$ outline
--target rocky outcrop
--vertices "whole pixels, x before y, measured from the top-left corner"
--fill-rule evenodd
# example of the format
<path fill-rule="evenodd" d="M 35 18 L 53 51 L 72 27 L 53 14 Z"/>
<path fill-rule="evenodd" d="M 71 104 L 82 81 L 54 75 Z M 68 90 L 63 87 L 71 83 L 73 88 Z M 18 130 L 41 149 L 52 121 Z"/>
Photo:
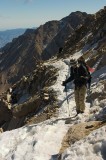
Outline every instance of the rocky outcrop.
<path fill-rule="evenodd" d="M 63 153 L 65 149 L 69 147 L 77 141 L 84 138 L 85 137 L 91 133 L 92 131 L 101 127 L 104 125 L 106 125 L 106 121 L 105 123 L 103 123 L 100 121 L 91 121 L 93 122 L 89 122 L 77 124 L 71 127 L 70 128 L 64 138 L 62 142 L 62 144 L 61 148 L 59 152 L 61 155 L 62 151 Z"/>
<path fill-rule="evenodd" d="M 106 80 L 102 80 L 98 82 L 95 89 L 92 89 L 94 90 L 92 91 L 91 91 L 90 95 L 87 96 L 87 100 L 89 103 L 92 99 L 92 103 L 95 99 L 99 99 L 97 100 L 100 101 L 104 99 L 105 99 L 106 95 Z M 96 90 L 97 87 L 98 89 L 100 85 L 102 88 L 102 90 L 98 92 L 98 90 Z"/>
<path fill-rule="evenodd" d="M 1 100 L 0 103 L 0 125 L 2 128 L 2 124 L 3 125 L 11 120 L 12 116 L 12 112 L 9 108 L 8 110 L 8 106 L 7 103 L 3 100 Z"/>
<path fill-rule="evenodd" d="M 26 124 L 35 123 L 37 123 L 50 118 L 55 115 L 56 112 L 58 107 L 56 103 L 57 101 L 56 93 L 54 93 L 54 91 L 49 89 L 49 87 L 55 83 L 58 75 L 57 72 L 58 70 L 56 69 L 52 66 L 46 66 L 46 65 L 42 63 L 38 63 L 36 67 L 36 70 L 33 71 L 32 74 L 26 75 L 28 76 L 23 76 L 21 80 L 16 83 L 16 84 L 12 86 L 11 90 L 12 91 L 8 93 L 8 90 L 7 92 L 3 94 L 1 98 L 4 97 L 4 102 L 1 102 L 2 107 L 0 111 L 1 115 L 1 122 L 0 126 L 4 125 L 3 126 L 3 129 L 4 131 L 14 129 L 22 126 Z M 40 111 L 42 110 L 41 114 L 37 116 L 36 116 L 39 111 Z M 2 104 L 2 103 L 6 105 L 4 107 Z M 6 117 L 4 116 L 6 113 Z M 9 110 L 10 112 L 8 115 Z M 11 96 L 11 101 L 10 99 Z M 44 118 L 39 118 L 42 117 Z M 4 112 L 3 110 L 4 108 Z M 6 110 L 7 108 L 7 112 Z M 11 116 L 10 115 L 11 112 Z"/>

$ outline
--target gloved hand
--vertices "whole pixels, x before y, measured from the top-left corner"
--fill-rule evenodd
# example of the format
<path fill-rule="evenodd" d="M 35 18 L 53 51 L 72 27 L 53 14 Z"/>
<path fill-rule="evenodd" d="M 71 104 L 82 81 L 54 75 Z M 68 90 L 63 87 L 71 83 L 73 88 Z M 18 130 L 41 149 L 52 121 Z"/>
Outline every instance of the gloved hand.
<path fill-rule="evenodd" d="M 64 80 L 62 84 L 64 86 L 66 86 L 66 84 Z"/>

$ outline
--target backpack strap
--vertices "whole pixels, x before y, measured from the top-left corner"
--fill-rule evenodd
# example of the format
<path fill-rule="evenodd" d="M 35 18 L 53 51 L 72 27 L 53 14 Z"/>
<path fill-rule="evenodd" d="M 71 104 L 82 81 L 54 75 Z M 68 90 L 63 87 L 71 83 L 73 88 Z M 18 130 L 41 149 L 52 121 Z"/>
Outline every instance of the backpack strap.
<path fill-rule="evenodd" d="M 82 65 L 85 70 L 87 76 L 89 77 L 90 73 L 86 65 L 82 64 Z"/>
<path fill-rule="evenodd" d="M 88 89 L 90 89 L 91 83 L 91 78 L 92 78 L 87 65 L 86 64 L 84 65 L 83 63 L 82 65 L 86 72 L 86 74 L 88 78 L 87 83 L 88 85 Z"/>

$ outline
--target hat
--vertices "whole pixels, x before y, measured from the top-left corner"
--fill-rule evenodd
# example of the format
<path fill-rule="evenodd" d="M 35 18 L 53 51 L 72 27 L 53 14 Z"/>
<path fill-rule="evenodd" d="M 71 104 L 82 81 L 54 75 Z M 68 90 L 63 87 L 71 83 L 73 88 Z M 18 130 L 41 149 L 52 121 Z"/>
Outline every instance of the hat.
<path fill-rule="evenodd" d="M 84 57 L 82 55 L 81 58 L 80 56 L 78 60 L 85 61 Z"/>
<path fill-rule="evenodd" d="M 77 65 L 77 61 L 75 59 L 71 59 L 70 62 L 71 67 L 72 66 Z"/>

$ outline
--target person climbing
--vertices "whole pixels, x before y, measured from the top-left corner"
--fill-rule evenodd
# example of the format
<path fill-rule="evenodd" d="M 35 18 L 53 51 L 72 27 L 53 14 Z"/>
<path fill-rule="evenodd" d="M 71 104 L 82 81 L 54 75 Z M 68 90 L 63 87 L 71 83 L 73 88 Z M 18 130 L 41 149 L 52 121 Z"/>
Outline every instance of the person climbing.
<path fill-rule="evenodd" d="M 63 81 L 63 84 L 61 85 L 66 86 L 67 83 L 70 82 L 74 80 L 75 88 L 74 92 L 75 96 L 76 110 L 77 114 L 82 113 L 84 113 L 85 107 L 85 97 L 87 89 L 86 90 L 87 86 L 87 82 L 89 78 L 89 74 L 86 68 L 87 67 L 83 67 L 85 66 L 79 63 L 74 58 L 71 62 L 70 60 L 71 65 L 70 63 L 71 67 L 71 74 L 69 78 L 67 80 Z"/>
<path fill-rule="evenodd" d="M 61 47 L 58 49 L 57 56 L 58 57 L 60 57 L 62 55 L 63 47 Z"/>
<path fill-rule="evenodd" d="M 61 53 L 63 51 L 63 47 L 60 47 L 59 49 L 59 53 Z"/>

